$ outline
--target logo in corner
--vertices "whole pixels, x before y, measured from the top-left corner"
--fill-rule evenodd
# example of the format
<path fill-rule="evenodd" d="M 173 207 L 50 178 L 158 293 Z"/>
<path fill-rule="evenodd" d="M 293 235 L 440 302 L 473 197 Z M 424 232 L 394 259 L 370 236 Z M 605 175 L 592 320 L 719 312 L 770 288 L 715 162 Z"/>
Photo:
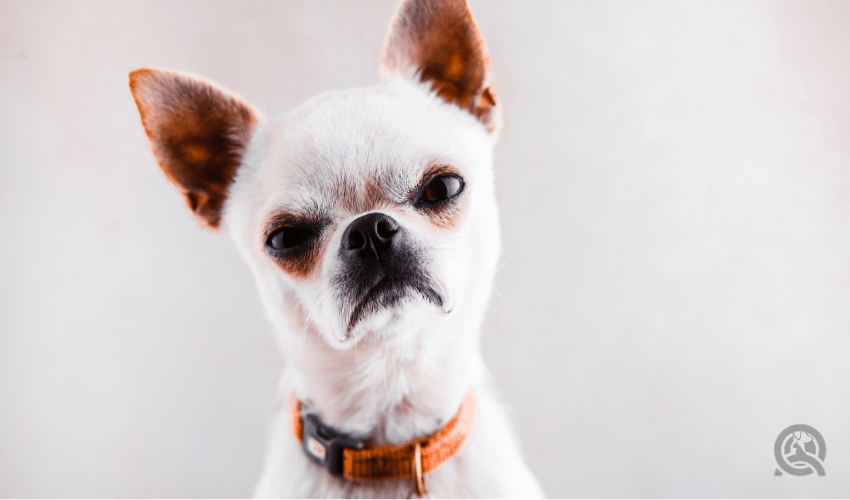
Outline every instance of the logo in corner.
<path fill-rule="evenodd" d="M 776 461 L 780 468 L 775 470 L 774 476 L 781 476 L 783 471 L 791 475 L 803 476 L 815 473 L 820 476 L 825 476 L 825 470 L 823 464 L 826 453 L 826 445 L 822 436 L 817 430 L 810 426 L 802 424 L 797 424 L 790 426 L 782 431 L 776 439 L 774 449 Z"/>

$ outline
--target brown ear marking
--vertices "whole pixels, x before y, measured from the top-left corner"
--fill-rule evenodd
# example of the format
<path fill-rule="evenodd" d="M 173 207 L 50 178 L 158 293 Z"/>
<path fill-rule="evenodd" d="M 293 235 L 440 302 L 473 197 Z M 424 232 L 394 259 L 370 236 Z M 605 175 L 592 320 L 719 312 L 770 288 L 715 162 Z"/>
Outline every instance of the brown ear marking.
<path fill-rule="evenodd" d="M 196 77 L 169 71 L 153 69 L 140 69 L 129 73 L 129 85 L 153 152 L 163 171 L 172 183 L 183 193 L 194 216 L 202 226 L 214 230 L 220 229 L 222 212 L 227 193 L 260 115 L 248 104 L 234 95 L 212 83 Z"/>
<path fill-rule="evenodd" d="M 467 5 L 465 0 L 403 0 L 396 13 L 383 47 L 381 58 L 380 73 L 385 80 L 400 76 L 407 77 L 417 76 L 422 82 L 430 82 L 432 88 L 445 102 L 456 105 L 469 112 L 485 125 L 490 134 L 497 133 L 501 125 L 501 115 L 496 96 L 491 84 L 491 75 L 489 57 L 483 37 Z"/>

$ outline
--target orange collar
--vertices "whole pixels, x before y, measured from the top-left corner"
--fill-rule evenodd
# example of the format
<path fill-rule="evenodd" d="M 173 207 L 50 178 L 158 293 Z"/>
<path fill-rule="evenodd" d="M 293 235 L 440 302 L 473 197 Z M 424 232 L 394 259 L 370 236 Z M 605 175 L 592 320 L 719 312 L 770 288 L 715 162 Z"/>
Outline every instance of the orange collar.
<path fill-rule="evenodd" d="M 295 435 L 309 458 L 334 474 L 353 481 L 379 481 L 415 478 L 417 491 L 420 495 L 425 492 L 422 476 L 435 470 L 457 454 L 470 434 L 476 413 L 476 399 L 471 388 L 465 396 L 457 414 L 448 424 L 433 435 L 397 446 L 374 446 L 358 441 L 327 426 L 315 414 L 301 415 L 301 402 L 293 397 L 290 402 Z"/>

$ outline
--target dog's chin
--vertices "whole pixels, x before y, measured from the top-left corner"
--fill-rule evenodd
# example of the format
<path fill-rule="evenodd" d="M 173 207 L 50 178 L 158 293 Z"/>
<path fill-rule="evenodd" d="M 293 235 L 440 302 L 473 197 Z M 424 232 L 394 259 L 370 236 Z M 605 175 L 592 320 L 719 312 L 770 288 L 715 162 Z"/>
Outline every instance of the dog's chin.
<path fill-rule="evenodd" d="M 408 335 L 420 329 L 429 316 L 447 314 L 446 301 L 443 294 L 432 287 L 422 284 L 401 284 L 386 277 L 371 288 L 352 309 L 347 319 L 347 324 L 337 348 L 346 349 L 351 347 L 367 335 L 373 335 L 376 340 L 395 338 Z"/>

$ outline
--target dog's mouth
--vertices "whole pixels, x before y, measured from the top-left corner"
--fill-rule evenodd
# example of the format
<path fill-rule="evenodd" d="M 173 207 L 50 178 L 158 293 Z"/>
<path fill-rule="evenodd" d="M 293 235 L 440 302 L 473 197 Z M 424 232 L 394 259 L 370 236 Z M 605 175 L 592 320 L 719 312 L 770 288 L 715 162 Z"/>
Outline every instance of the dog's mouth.
<path fill-rule="evenodd" d="M 439 308 L 443 308 L 444 300 L 440 293 L 432 286 L 422 281 L 403 278 L 384 277 L 368 290 L 353 309 L 346 331 L 346 336 L 349 336 L 356 325 L 372 313 L 395 307 L 401 303 L 412 299 L 416 297 L 420 297 Z"/>

